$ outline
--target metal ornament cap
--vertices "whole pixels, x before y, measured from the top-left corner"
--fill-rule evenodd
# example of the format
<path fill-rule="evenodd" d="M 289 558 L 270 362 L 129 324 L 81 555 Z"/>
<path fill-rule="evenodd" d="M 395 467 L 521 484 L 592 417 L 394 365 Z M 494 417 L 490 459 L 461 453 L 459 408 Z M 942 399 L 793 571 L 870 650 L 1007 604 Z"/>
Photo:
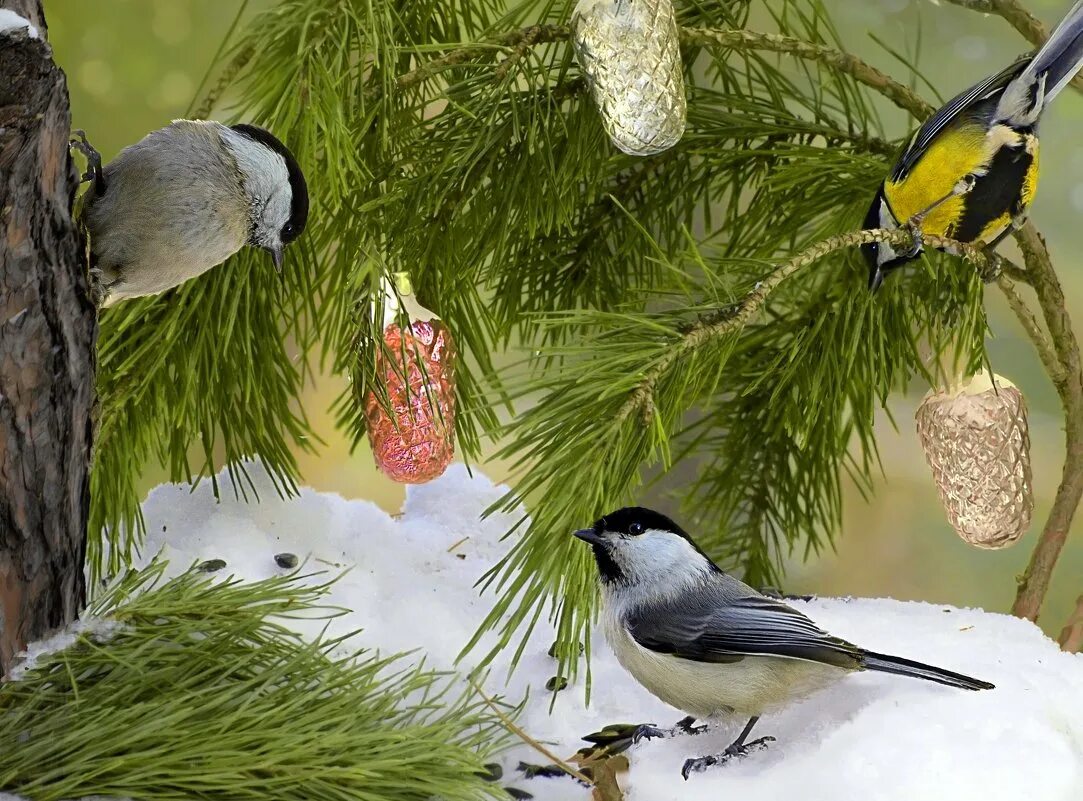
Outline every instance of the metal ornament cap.
<path fill-rule="evenodd" d="M 686 125 L 687 109 L 679 47 L 678 30 L 672 0 L 580 0 L 572 16 L 573 46 L 578 62 L 585 73 L 607 134 L 616 147 L 630 155 L 645 156 L 659 153 L 673 146 L 681 139 Z"/>
<path fill-rule="evenodd" d="M 1020 539 L 1029 527 L 1033 510 L 1033 493 L 1028 420 L 1025 398 L 1015 385 L 1000 376 L 981 371 L 960 385 L 948 389 L 931 391 L 925 396 L 916 413 L 917 432 L 949 521 L 960 537 L 976 547 L 995 549 L 1010 546 Z"/>

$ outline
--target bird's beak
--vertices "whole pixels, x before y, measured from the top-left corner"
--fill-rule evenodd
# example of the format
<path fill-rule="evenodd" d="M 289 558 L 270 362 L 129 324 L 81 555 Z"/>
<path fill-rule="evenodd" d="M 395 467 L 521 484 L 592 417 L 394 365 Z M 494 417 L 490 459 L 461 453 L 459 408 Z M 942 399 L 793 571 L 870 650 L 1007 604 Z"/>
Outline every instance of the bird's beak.
<path fill-rule="evenodd" d="M 267 250 L 271 257 L 274 266 L 277 272 L 281 274 L 283 259 L 283 249 L 280 247 L 276 248 L 270 246 Z"/>
<path fill-rule="evenodd" d="M 880 267 L 878 266 L 870 271 L 869 290 L 871 293 L 875 293 L 880 288 L 883 283 L 885 275 L 885 271 Z"/>
<path fill-rule="evenodd" d="M 582 529 L 574 532 L 574 536 L 591 545 L 604 545 L 606 541 L 602 536 L 598 534 L 592 529 Z"/>

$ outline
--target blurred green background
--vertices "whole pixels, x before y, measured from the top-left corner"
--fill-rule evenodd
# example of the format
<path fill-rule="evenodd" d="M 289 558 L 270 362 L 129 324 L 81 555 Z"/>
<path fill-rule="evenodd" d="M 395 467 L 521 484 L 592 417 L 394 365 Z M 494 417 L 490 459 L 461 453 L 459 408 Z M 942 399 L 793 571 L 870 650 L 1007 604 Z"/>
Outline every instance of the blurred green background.
<path fill-rule="evenodd" d="M 850 490 L 836 551 L 816 555 L 792 554 L 786 590 L 826 594 L 883 595 L 1007 611 L 1059 478 L 1063 450 L 1061 413 L 1055 394 L 1028 342 L 996 290 L 988 293 L 992 333 L 990 352 L 994 368 L 1021 386 L 1029 402 L 1037 505 L 1033 529 L 1016 547 L 996 552 L 979 551 L 963 543 L 947 524 L 914 433 L 913 415 L 922 393 L 896 398 L 891 409 L 898 431 L 884 413 L 879 421 L 884 474 L 871 501 Z M 75 126 L 84 128 L 106 159 L 144 134 L 185 113 L 241 2 L 236 0 L 44 0 L 50 35 L 58 61 L 68 74 Z M 847 48 L 904 81 L 910 71 L 875 41 L 874 36 L 919 63 L 924 74 L 943 95 L 950 96 L 1030 48 L 1004 21 L 931 0 L 834 0 L 828 3 Z M 1083 282 L 1079 255 L 1083 250 L 1083 143 L 1078 135 L 1083 118 L 1083 96 L 1067 90 L 1042 121 L 1042 186 L 1031 214 L 1049 241 L 1079 332 L 1083 335 Z M 322 376 L 308 391 L 304 404 L 326 443 L 317 456 L 299 454 L 305 484 L 373 501 L 390 510 L 399 508 L 404 490 L 377 473 L 367 450 L 350 455 L 326 410 L 345 384 L 339 376 Z M 1042 620 L 1046 632 L 1056 634 L 1083 588 L 1083 522 L 1080 516 L 1059 564 Z M 1029 0 L 1026 5 L 1047 23 L 1055 23 L 1071 4 L 1069 0 Z M 889 135 L 900 136 L 909 124 L 900 112 L 884 104 L 882 112 Z M 507 478 L 506 465 L 490 462 L 482 470 L 497 481 Z M 269 5 L 272 0 L 251 0 L 245 17 Z M 162 479 L 151 469 L 145 478 L 148 488 Z"/>

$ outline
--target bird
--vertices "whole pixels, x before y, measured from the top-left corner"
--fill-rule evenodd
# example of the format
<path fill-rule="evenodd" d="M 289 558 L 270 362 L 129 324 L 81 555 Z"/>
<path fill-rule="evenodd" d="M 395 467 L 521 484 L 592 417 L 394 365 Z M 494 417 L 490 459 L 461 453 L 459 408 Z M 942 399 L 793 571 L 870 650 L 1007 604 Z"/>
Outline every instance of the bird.
<path fill-rule="evenodd" d="M 853 672 L 869 670 L 916 678 L 968 690 L 993 689 L 994 684 L 927 664 L 866 650 L 822 630 L 807 616 L 781 600 L 764 595 L 718 567 L 677 523 L 661 513 L 643 507 L 626 507 L 602 516 L 590 527 L 573 533 L 592 548 L 600 580 L 603 604 L 602 630 L 619 663 L 638 683 L 662 701 L 690 715 L 676 725 L 688 733 L 694 721 L 736 714 L 750 718 L 740 735 L 723 753 L 688 759 L 681 770 L 684 777 L 773 742 L 773 736 L 747 741 L 760 716 L 824 688 Z M 664 736 L 664 731 L 648 725 L 635 727 L 632 738 Z"/>
<path fill-rule="evenodd" d="M 265 250 L 280 272 L 285 247 L 302 234 L 308 222 L 309 194 L 303 171 L 291 151 L 267 129 L 248 124 L 225 125 L 214 121 L 180 119 L 123 149 L 114 160 L 102 167 L 100 156 L 80 130 L 72 145 L 87 155 L 88 171 L 82 178 L 90 182 L 79 213 L 89 236 L 92 269 L 100 285 L 103 306 L 111 306 L 123 300 L 162 293 L 218 265 L 247 245 Z"/>
<path fill-rule="evenodd" d="M 1027 211 L 1035 195 L 1039 174 L 1039 121 L 1044 110 L 1083 66 L 1083 0 L 1076 2 L 1038 52 L 1019 59 L 951 99 L 918 129 L 876 192 L 863 224 L 864 230 L 909 228 L 914 244 L 905 249 L 882 242 L 861 246 L 869 269 L 869 290 L 876 291 L 889 273 L 921 254 L 921 234 L 933 234 L 964 242 L 984 242 L 989 252 L 1026 221 Z"/>

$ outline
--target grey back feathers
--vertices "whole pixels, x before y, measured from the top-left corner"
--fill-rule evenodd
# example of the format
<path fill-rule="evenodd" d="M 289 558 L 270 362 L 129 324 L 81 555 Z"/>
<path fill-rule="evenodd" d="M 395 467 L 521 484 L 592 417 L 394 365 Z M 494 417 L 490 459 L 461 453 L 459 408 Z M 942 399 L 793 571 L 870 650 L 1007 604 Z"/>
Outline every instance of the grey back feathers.
<path fill-rule="evenodd" d="M 750 655 L 786 657 L 824 663 L 851 670 L 861 667 L 861 651 L 850 643 L 826 633 L 803 614 L 783 603 L 761 595 L 735 578 L 726 576 L 726 580 L 707 580 L 693 592 L 674 598 L 659 599 L 626 611 L 626 624 L 632 637 L 642 646 L 654 651 L 702 662 L 734 662 Z"/>

